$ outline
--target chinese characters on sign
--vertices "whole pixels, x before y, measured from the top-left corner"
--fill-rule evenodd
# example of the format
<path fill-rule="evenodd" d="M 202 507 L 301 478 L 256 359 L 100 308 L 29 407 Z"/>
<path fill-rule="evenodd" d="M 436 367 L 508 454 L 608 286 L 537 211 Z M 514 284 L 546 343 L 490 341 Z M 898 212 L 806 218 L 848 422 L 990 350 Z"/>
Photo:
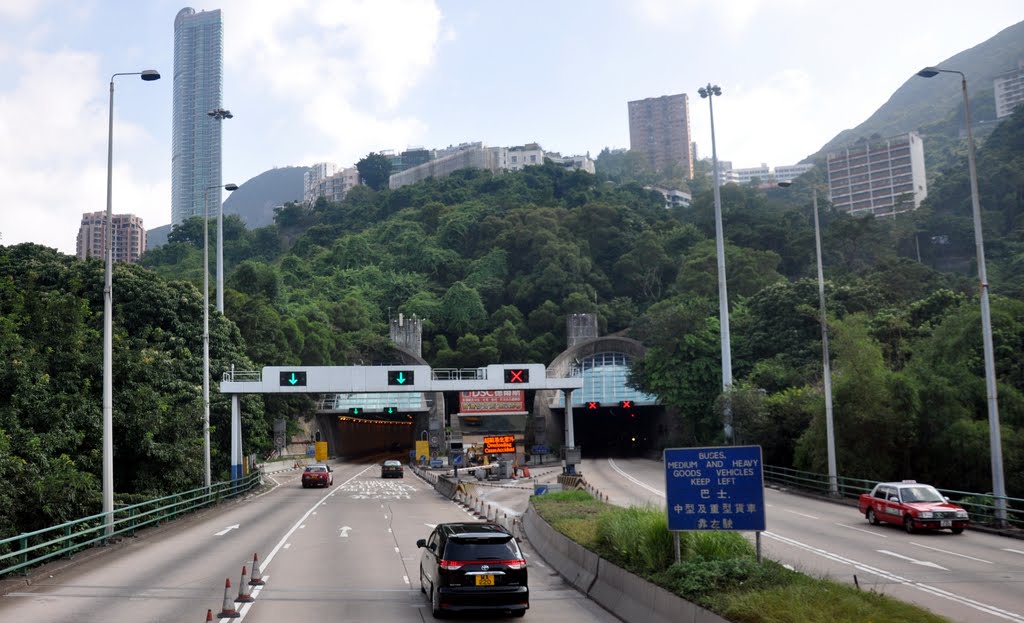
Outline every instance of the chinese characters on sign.
<path fill-rule="evenodd" d="M 526 411 L 524 394 L 524 390 L 485 390 L 481 391 L 460 391 L 460 413 L 521 413 Z"/>
<path fill-rule="evenodd" d="M 765 531 L 765 518 L 761 448 L 757 446 L 736 446 L 732 447 L 666 449 L 664 456 L 666 475 L 666 492 L 669 529 L 675 531 L 723 530 Z"/>
<path fill-rule="evenodd" d="M 512 435 L 501 435 L 497 436 L 488 436 L 483 438 L 484 444 L 484 452 L 487 454 L 498 454 L 515 453 L 515 437 Z"/>

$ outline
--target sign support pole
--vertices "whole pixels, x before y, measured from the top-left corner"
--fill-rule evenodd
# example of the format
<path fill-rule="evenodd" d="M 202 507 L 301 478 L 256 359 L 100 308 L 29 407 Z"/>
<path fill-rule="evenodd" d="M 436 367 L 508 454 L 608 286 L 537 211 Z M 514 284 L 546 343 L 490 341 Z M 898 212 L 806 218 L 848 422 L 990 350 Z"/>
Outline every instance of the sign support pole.
<path fill-rule="evenodd" d="M 673 534 L 675 561 L 677 564 L 681 562 L 681 551 L 680 536 L 678 531 L 674 531 Z M 759 537 L 758 542 L 759 544 Z"/>
<path fill-rule="evenodd" d="M 756 559 L 759 564 L 762 562 L 762 548 L 761 531 L 755 531 L 756 551 Z"/>

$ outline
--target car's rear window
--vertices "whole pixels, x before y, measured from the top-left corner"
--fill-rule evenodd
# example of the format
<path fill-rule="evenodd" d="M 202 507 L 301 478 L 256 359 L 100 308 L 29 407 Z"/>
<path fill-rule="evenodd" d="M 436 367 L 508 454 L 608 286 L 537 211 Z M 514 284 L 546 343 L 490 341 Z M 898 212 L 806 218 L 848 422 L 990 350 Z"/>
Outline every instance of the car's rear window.
<path fill-rule="evenodd" d="M 307 473 L 308 472 L 325 472 L 326 468 L 322 466 L 311 466 L 306 468 Z"/>
<path fill-rule="evenodd" d="M 400 467 L 401 463 L 398 461 L 392 461 L 388 460 L 390 461 L 385 461 L 384 465 L 388 467 Z"/>
<path fill-rule="evenodd" d="M 444 556 L 445 560 L 458 560 L 462 561 L 475 560 L 507 560 L 521 558 L 515 543 L 509 535 L 505 540 L 493 537 L 486 539 L 449 539 Z"/>

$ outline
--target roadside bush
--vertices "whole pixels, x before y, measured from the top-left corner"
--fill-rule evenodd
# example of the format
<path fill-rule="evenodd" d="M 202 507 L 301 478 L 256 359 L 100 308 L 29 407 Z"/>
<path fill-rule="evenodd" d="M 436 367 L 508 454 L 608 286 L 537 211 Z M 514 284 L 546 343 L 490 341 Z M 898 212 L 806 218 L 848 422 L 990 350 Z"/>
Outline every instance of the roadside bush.
<path fill-rule="evenodd" d="M 629 508 L 614 508 L 598 516 L 597 536 L 600 549 L 607 554 L 610 560 L 627 568 L 638 569 L 645 573 L 653 573 L 664 570 L 672 563 L 674 556 L 672 534 L 668 531 L 667 518 L 662 509 L 631 507 Z"/>

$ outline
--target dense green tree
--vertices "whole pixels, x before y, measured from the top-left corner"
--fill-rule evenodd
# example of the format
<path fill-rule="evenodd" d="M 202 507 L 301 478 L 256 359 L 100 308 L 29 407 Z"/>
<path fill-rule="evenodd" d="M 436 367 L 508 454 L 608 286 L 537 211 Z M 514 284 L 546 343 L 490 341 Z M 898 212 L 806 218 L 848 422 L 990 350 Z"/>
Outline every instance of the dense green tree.
<path fill-rule="evenodd" d="M 360 182 L 363 184 L 376 191 L 387 189 L 391 172 L 391 160 L 386 156 L 377 152 L 372 152 L 356 163 L 356 167 L 359 173 Z"/>

